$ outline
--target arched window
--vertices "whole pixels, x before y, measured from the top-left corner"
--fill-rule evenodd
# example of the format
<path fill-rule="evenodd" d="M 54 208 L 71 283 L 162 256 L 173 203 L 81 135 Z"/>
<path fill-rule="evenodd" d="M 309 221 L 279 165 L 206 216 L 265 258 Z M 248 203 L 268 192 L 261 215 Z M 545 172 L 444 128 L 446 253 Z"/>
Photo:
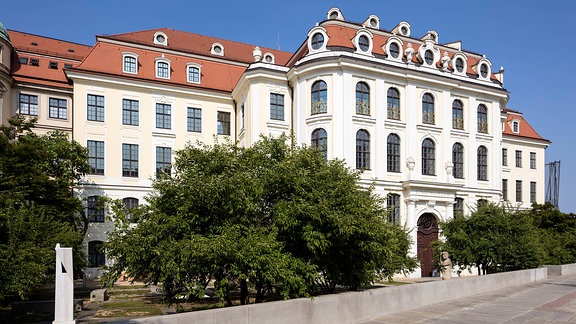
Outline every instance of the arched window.
<path fill-rule="evenodd" d="M 170 77 L 170 65 L 168 62 L 164 61 L 157 61 L 156 64 L 156 77 L 158 78 L 169 79 Z"/>
<path fill-rule="evenodd" d="M 435 122 L 434 109 L 434 98 L 431 94 L 427 93 L 425 93 L 422 98 L 422 123 L 427 124 L 434 124 Z"/>
<path fill-rule="evenodd" d="M 462 179 L 463 177 L 463 169 L 464 164 L 463 159 L 464 158 L 463 145 L 459 143 L 455 143 L 453 146 L 452 151 L 453 173 L 454 178 L 457 178 Z"/>
<path fill-rule="evenodd" d="M 104 208 L 103 203 L 99 198 L 99 196 L 89 196 L 87 199 L 87 215 L 89 222 L 104 222 L 105 219 L 104 214 Z"/>
<path fill-rule="evenodd" d="M 435 175 L 435 143 L 431 139 L 427 138 L 422 142 L 422 175 Z"/>
<path fill-rule="evenodd" d="M 487 148 L 484 146 L 480 146 L 477 151 L 477 179 L 480 180 L 488 180 L 487 169 Z"/>
<path fill-rule="evenodd" d="M 388 135 L 387 140 L 387 172 L 400 172 L 400 137 L 396 134 L 393 133 Z"/>
<path fill-rule="evenodd" d="M 99 267 L 104 265 L 105 263 L 105 255 L 104 251 L 101 250 L 102 241 L 92 241 L 88 242 L 88 256 L 89 266 L 92 267 Z"/>
<path fill-rule="evenodd" d="M 131 220 L 132 219 L 132 215 L 131 210 L 138 207 L 139 205 L 139 200 L 136 198 L 130 197 L 128 197 L 123 199 L 123 204 L 126 210 L 126 218 L 127 220 Z"/>
<path fill-rule="evenodd" d="M 312 37 L 312 39 L 311 43 L 312 49 L 317 50 L 321 48 L 324 44 L 324 38 L 323 34 L 318 32 L 319 33 L 315 33 Z"/>
<path fill-rule="evenodd" d="M 365 130 L 362 129 L 357 131 L 356 138 L 356 169 L 370 169 L 370 134 Z"/>
<path fill-rule="evenodd" d="M 311 114 L 327 113 L 327 83 L 322 80 L 314 82 L 311 88 Z"/>
<path fill-rule="evenodd" d="M 313 131 L 311 137 L 311 146 L 318 149 L 324 157 L 325 158 L 327 158 L 327 135 L 326 131 L 322 128 L 318 128 Z"/>
<path fill-rule="evenodd" d="M 488 133 L 488 126 L 487 109 L 485 105 L 481 104 L 478 107 L 477 112 L 478 133 Z"/>
<path fill-rule="evenodd" d="M 356 86 L 356 113 L 363 115 L 370 115 L 370 89 L 368 85 L 364 82 L 358 82 Z"/>
<path fill-rule="evenodd" d="M 387 92 L 387 118 L 390 119 L 400 120 L 400 96 L 399 91 L 395 88 L 389 88 Z"/>
<path fill-rule="evenodd" d="M 123 72 L 136 74 L 137 72 L 137 59 L 135 56 L 131 55 L 124 55 L 123 60 L 124 60 L 123 67 Z"/>
<path fill-rule="evenodd" d="M 452 110 L 452 116 L 453 128 L 456 129 L 464 129 L 463 109 L 463 105 L 461 101 L 459 100 L 455 100 L 453 101 Z"/>
<path fill-rule="evenodd" d="M 398 194 L 393 194 L 391 193 L 387 195 L 388 222 L 392 223 L 397 224 L 400 222 L 400 195 Z"/>

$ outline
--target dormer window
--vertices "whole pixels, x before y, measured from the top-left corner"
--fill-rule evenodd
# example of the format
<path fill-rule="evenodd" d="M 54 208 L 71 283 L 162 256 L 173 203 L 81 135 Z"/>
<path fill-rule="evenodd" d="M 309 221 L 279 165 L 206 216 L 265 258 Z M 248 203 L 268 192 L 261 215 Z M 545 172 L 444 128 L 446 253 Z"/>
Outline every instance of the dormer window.
<path fill-rule="evenodd" d="M 187 81 L 191 83 L 194 83 L 199 84 L 201 81 L 201 67 L 199 64 L 193 63 L 189 63 L 187 66 Z"/>
<path fill-rule="evenodd" d="M 344 18 L 342 14 L 338 8 L 332 8 L 328 11 L 327 18 L 327 19 L 336 20 L 344 20 Z"/>
<path fill-rule="evenodd" d="M 58 62 L 52 61 L 50 61 L 48 67 L 51 69 L 58 69 Z"/>
<path fill-rule="evenodd" d="M 214 43 L 211 48 L 211 54 L 220 56 L 224 56 L 224 48 L 222 44 L 218 43 Z"/>
<path fill-rule="evenodd" d="M 432 65 L 434 61 L 434 53 L 430 50 L 426 50 L 425 53 L 424 58 L 427 65 Z"/>
<path fill-rule="evenodd" d="M 513 133 L 514 133 L 518 134 L 519 132 L 519 121 L 513 121 L 512 124 L 512 129 Z"/>
<path fill-rule="evenodd" d="M 318 32 L 313 35 L 311 43 L 311 47 L 315 50 L 317 50 L 321 48 L 324 44 L 324 37 L 322 33 L 321 33 Z"/>
<path fill-rule="evenodd" d="M 402 36 L 409 37 L 410 37 L 410 26 L 407 22 L 403 21 L 399 23 L 392 31 L 393 34 L 398 34 Z"/>
<path fill-rule="evenodd" d="M 388 55 L 388 59 L 395 61 L 401 62 L 402 60 L 403 55 L 402 46 L 403 42 L 402 41 L 399 37 L 395 36 L 391 36 L 388 40 L 386 44 L 383 48 L 384 52 Z"/>
<path fill-rule="evenodd" d="M 275 62 L 275 58 L 273 54 L 268 52 L 264 54 L 263 59 L 265 63 L 274 64 Z"/>
<path fill-rule="evenodd" d="M 400 54 L 400 52 L 399 45 L 395 42 L 394 42 L 390 44 L 389 50 L 390 56 L 394 58 L 398 58 Z"/>
<path fill-rule="evenodd" d="M 371 55 L 372 49 L 372 34 L 367 30 L 360 30 L 356 35 L 354 41 L 357 52 Z"/>
<path fill-rule="evenodd" d="M 137 55 L 132 53 L 123 53 L 123 72 L 126 73 L 137 74 L 138 65 L 137 62 Z"/>
<path fill-rule="evenodd" d="M 481 80 L 489 81 L 491 76 L 490 68 L 491 64 L 489 60 L 484 57 L 482 57 L 475 66 L 474 68 L 476 73 L 478 74 L 478 78 Z"/>
<path fill-rule="evenodd" d="M 154 44 L 166 46 L 168 45 L 168 38 L 166 34 L 162 32 L 156 32 L 153 38 Z"/>
<path fill-rule="evenodd" d="M 451 64 L 453 71 L 454 74 L 465 76 L 467 71 L 467 58 L 465 54 L 461 52 L 458 52 L 453 55 L 452 59 Z"/>
<path fill-rule="evenodd" d="M 359 46 L 362 51 L 366 52 L 369 50 L 370 44 L 367 36 L 363 35 L 361 35 L 358 40 L 358 44 Z"/>
<path fill-rule="evenodd" d="M 319 26 L 316 26 L 309 31 L 308 36 L 308 48 L 310 53 L 313 53 L 325 50 L 327 45 L 328 40 L 328 36 L 325 29 Z"/>
<path fill-rule="evenodd" d="M 404 26 L 403 25 L 400 29 L 401 34 L 405 36 L 407 36 L 409 33 L 408 27 Z"/>
<path fill-rule="evenodd" d="M 163 57 L 161 58 L 157 58 L 156 61 L 156 77 L 159 78 L 166 79 L 170 79 L 170 61 Z"/>
<path fill-rule="evenodd" d="M 456 58 L 455 63 L 455 68 L 457 72 L 462 73 L 464 69 L 464 62 L 462 58 Z"/>

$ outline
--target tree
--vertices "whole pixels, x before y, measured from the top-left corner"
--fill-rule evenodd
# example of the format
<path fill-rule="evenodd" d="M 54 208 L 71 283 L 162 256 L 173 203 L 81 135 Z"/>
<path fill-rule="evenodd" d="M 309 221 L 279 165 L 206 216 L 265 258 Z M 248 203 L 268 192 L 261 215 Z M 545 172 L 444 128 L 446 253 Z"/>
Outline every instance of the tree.
<path fill-rule="evenodd" d="M 576 263 L 576 215 L 571 213 L 567 214 L 561 212 L 550 203 L 546 203 L 542 205 L 536 204 L 528 211 L 529 217 L 533 219 L 535 225 L 540 232 L 540 237 L 545 255 L 543 262 L 546 264 L 561 264 Z"/>
<path fill-rule="evenodd" d="M 74 249 L 75 266 L 78 270 L 84 263 L 84 257 L 80 250 L 86 224 L 82 215 L 81 201 L 73 195 L 73 187 L 88 168 L 86 149 L 79 144 L 68 140 L 67 135 L 61 132 L 53 132 L 40 136 L 32 132 L 36 119 L 27 119 L 18 115 L 9 119 L 9 124 L 0 126 L 0 301 L 12 295 L 25 300 L 35 289 L 53 278 L 55 262 L 55 254 L 54 249 L 57 242 Z"/>
<path fill-rule="evenodd" d="M 137 217 L 136 227 L 127 224 L 120 208 L 116 209 L 117 228 L 109 237 L 106 253 L 116 261 L 109 271 L 112 280 L 122 272 L 150 283 L 162 283 L 170 300 L 180 293 L 189 297 L 202 295 L 208 282 L 214 278 L 217 295 L 231 304 L 230 292 L 236 285 L 240 286 L 241 303 L 247 303 L 248 283 L 255 289 L 257 303 L 275 287 L 280 287 L 283 296 L 305 296 L 316 291 L 319 284 L 327 290 L 333 290 L 336 285 L 355 288 L 378 278 L 414 268 L 416 261 L 407 256 L 410 244 L 406 231 L 385 221 L 385 210 L 373 192 L 358 185 L 358 173 L 348 170 L 341 161 L 326 161 L 317 150 L 286 145 L 287 137 L 265 138 L 250 148 L 241 148 L 228 143 L 218 143 L 213 146 L 191 145 L 176 153 L 173 175 L 160 177 L 153 184 L 155 191 L 148 199 L 148 203 Z"/>
<path fill-rule="evenodd" d="M 497 272 L 517 270 L 537 267 L 542 264 L 543 252 L 539 239 L 539 233 L 527 213 L 490 203 L 480 207 L 469 216 L 458 217 L 440 224 L 444 238 L 444 242 L 438 242 L 437 251 L 448 251 L 453 264 L 465 268 L 478 267 L 478 274 L 489 272 Z"/>

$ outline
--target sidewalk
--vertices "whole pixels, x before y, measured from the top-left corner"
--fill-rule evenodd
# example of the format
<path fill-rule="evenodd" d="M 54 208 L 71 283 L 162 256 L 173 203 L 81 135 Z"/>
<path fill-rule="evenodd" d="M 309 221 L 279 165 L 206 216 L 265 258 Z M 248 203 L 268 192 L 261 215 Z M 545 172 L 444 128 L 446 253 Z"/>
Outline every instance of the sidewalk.
<path fill-rule="evenodd" d="M 576 323 L 576 275 L 551 277 L 546 280 L 519 286 L 494 291 L 461 299 L 436 304 L 409 311 L 392 314 L 366 321 L 358 322 L 364 324 L 389 323 Z"/>

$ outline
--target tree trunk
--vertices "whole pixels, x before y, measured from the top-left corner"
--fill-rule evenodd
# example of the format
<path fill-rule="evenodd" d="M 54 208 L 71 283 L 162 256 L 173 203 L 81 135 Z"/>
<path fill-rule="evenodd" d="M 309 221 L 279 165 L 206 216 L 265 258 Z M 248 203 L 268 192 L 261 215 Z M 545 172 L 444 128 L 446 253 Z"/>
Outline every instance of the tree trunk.
<path fill-rule="evenodd" d="M 242 279 L 240 282 L 240 301 L 241 305 L 245 305 L 248 304 L 248 288 L 246 279 Z"/>

